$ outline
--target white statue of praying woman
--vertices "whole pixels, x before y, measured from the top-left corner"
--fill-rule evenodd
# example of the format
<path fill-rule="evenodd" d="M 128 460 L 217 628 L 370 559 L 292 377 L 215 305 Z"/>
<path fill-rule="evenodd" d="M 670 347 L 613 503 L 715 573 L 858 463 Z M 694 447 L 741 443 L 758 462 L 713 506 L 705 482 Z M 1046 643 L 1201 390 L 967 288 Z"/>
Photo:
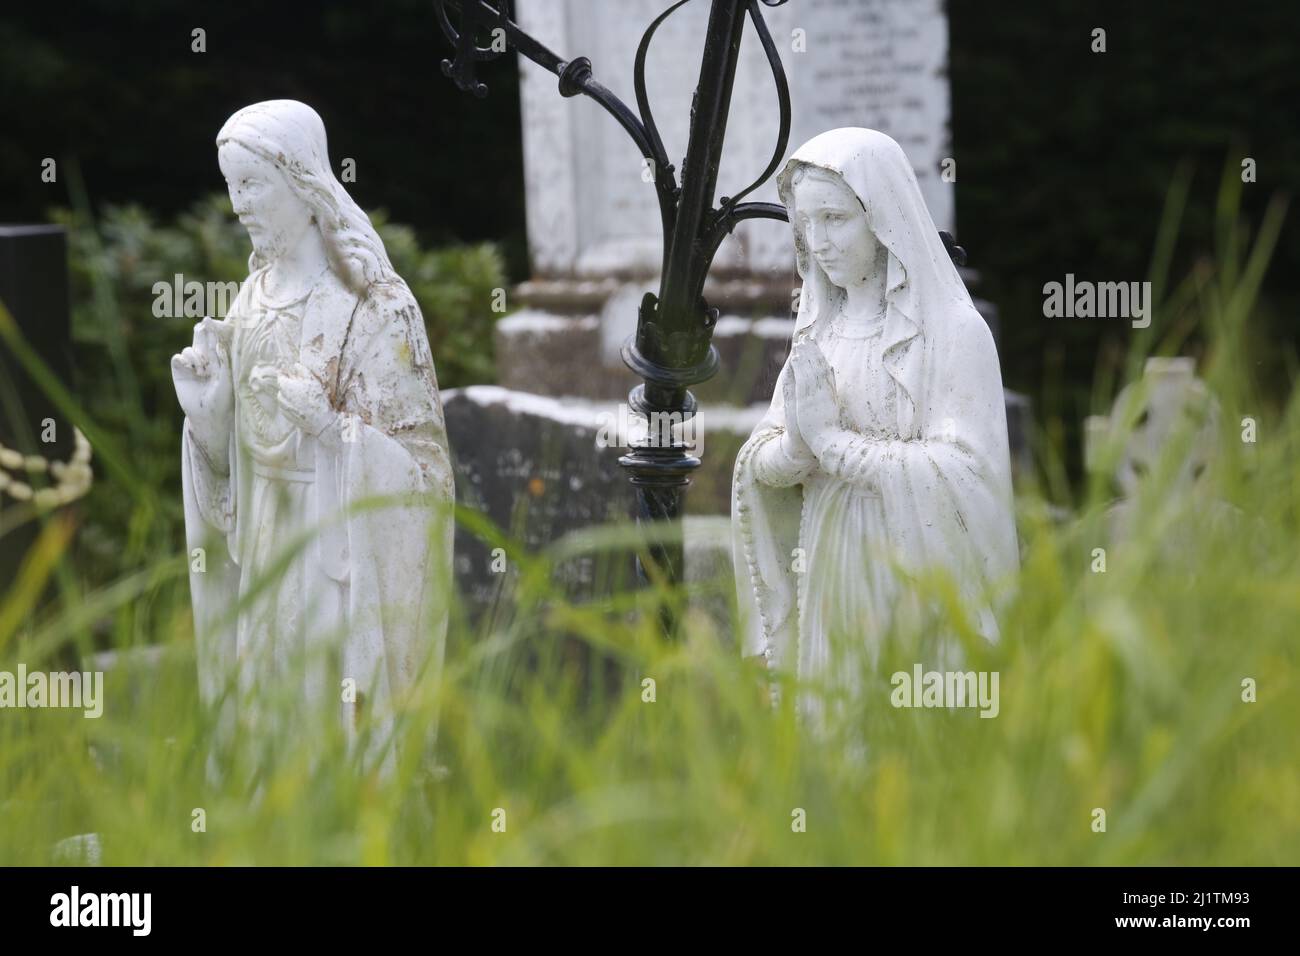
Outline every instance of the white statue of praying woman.
<path fill-rule="evenodd" d="M 877 131 L 845 127 L 821 134 L 796 151 L 777 180 L 792 225 L 802 286 L 791 352 L 779 376 L 770 409 L 737 456 L 733 489 L 734 546 L 744 654 L 765 656 L 769 666 L 828 687 L 868 671 L 877 662 L 882 639 L 904 622 L 934 630 L 913 585 L 916 576 L 942 568 L 959 586 L 974 627 L 989 641 L 998 638 L 990 594 L 1018 568 L 1005 407 L 998 358 L 990 331 L 974 307 L 928 212 L 909 162 L 897 142 Z M 801 712 L 822 711 L 814 695 L 803 695 Z"/>
<path fill-rule="evenodd" d="M 232 115 L 217 135 L 218 159 L 236 213 L 252 240 L 250 272 L 224 321 L 205 318 L 195 329 L 193 345 L 172 358 L 173 379 L 185 419 L 182 454 L 185 524 L 192 560 L 191 583 L 201 693 L 207 703 L 238 701 L 238 711 L 259 734 L 272 728 L 248 717 L 277 707 L 302 719 L 338 717 L 351 739 L 363 707 L 382 735 L 398 699 L 424 668 L 441 666 L 451 574 L 453 477 L 434 367 L 420 310 L 405 282 L 395 274 L 379 235 L 330 170 L 323 121 L 313 109 L 297 101 L 277 100 L 251 105 Z"/>

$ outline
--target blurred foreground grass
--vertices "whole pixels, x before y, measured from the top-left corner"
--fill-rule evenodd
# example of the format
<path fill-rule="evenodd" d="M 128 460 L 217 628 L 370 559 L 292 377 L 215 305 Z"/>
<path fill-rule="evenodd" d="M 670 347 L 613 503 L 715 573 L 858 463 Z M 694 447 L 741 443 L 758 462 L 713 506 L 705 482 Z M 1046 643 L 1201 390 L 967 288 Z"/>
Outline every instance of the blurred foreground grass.
<path fill-rule="evenodd" d="M 1142 356 L 1197 346 L 1203 375 L 1223 406 L 1220 455 L 1200 486 L 1180 485 L 1171 476 L 1185 447 L 1171 441 L 1167 463 L 1152 472 L 1137 502 L 1138 523 L 1126 541 L 1107 539 L 1100 520 L 1112 491 L 1099 479 L 1072 495 L 1048 440 L 1041 445 L 1041 480 L 1018 489 L 1023 565 L 996 647 L 967 643 L 967 668 L 1000 673 L 1000 713 L 981 720 L 976 710 L 893 709 L 888 672 L 911 665 L 905 649 L 892 650 L 867 692 L 823 735 L 801 729 L 788 705 L 772 711 L 753 667 L 738 660 L 725 627 L 688 610 L 678 644 L 661 641 L 643 599 L 624 594 L 598 604 L 574 604 L 548 583 L 550 567 L 573 541 L 538 556 L 511 551 L 519 573 L 499 613 L 476 625 L 454 616 L 444 679 L 413 699 L 403 727 L 414 739 L 439 712 L 438 773 L 412 760 L 387 776 L 359 771 L 332 724 L 322 724 L 318 740 L 278 739 L 276 767 L 254 783 L 213 783 L 206 772 L 210 720 L 198 707 L 184 557 L 179 551 L 103 585 L 86 583 L 69 569 L 76 511 L 45 518 L 40 538 L 0 604 L 0 670 L 67 670 L 97 650 L 96 639 L 138 652 L 107 673 L 102 718 L 55 710 L 0 710 L 0 864 L 48 864 L 57 840 L 96 832 L 107 864 L 1290 864 L 1300 861 L 1300 701 L 1295 628 L 1300 615 L 1300 411 L 1295 392 L 1279 401 L 1256 393 L 1244 354 L 1257 287 L 1281 222 L 1280 206 L 1248 237 L 1226 203 L 1219 263 L 1166 290 L 1158 248 L 1153 272 L 1162 304 L 1146 337 L 1138 337 L 1123 380 L 1098 383 L 1098 411 L 1140 371 Z M 95 462 L 99 477 L 136 501 L 179 498 L 180 490 L 136 468 L 108 434 Z M 843 742 L 849 728 L 867 738 L 865 755 Z M 1245 416 L 1257 419 L 1257 442 L 1240 440 Z M 52 580 L 56 597 L 38 609 L 35 597 Z M 1217 502 L 1224 502 L 1232 520 L 1207 521 Z M 1092 571 L 1098 546 L 1107 547 L 1106 572 Z M 598 678 L 589 665 L 593 656 L 613 662 Z M 1255 703 L 1242 700 L 1247 678 L 1257 682 Z M 1106 832 L 1094 831 L 1095 808 L 1106 810 Z M 655 680 L 654 702 L 644 700 L 643 679 Z M 205 832 L 192 829 L 197 807 L 205 811 Z M 103 469 L 115 453 L 125 466 Z M 802 809 L 807 829 L 791 826 Z"/>

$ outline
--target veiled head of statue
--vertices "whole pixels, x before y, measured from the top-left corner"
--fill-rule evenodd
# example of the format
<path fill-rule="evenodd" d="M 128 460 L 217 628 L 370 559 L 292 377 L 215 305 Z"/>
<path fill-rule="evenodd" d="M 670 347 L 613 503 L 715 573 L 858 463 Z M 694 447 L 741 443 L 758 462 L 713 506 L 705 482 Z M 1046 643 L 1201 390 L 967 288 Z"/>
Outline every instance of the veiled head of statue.
<path fill-rule="evenodd" d="M 804 164 L 795 169 L 791 178 L 793 201 L 791 211 L 795 227 L 801 232 L 809 253 L 835 286 L 842 288 L 864 284 L 878 268 L 883 267 L 882 249 L 873 232 L 865 209 L 861 201 L 840 176 L 821 167 Z"/>
<path fill-rule="evenodd" d="M 914 332 L 930 322 L 943 322 L 950 309 L 972 310 L 970 299 L 925 204 L 916 176 L 899 143 L 880 131 L 850 127 L 826 131 L 798 148 L 777 178 L 778 191 L 791 216 L 798 271 L 804 282 L 796 328 L 803 330 L 837 311 L 847 287 L 884 273 L 884 295 L 897 331 L 908 325 Z"/>

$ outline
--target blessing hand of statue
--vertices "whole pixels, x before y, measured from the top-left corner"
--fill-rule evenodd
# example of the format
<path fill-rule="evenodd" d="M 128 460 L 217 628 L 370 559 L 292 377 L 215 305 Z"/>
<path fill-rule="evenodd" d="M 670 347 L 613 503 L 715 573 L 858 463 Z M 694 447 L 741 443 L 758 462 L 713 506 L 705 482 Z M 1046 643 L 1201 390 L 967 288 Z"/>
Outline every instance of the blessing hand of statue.
<path fill-rule="evenodd" d="M 233 412 L 233 394 L 228 352 L 231 325 L 205 316 L 194 328 L 193 344 L 171 358 L 171 367 L 174 384 L 181 407 L 190 423 L 193 435 L 209 458 L 224 473 L 230 424 Z"/>
<path fill-rule="evenodd" d="M 192 345 L 172 357 L 171 367 L 179 401 L 188 417 L 206 422 L 228 418 L 233 403 L 226 340 L 228 333 L 226 324 L 206 316 L 195 326 Z"/>
<path fill-rule="evenodd" d="M 796 388 L 796 414 L 799 430 L 803 439 L 818 457 L 829 443 L 842 431 L 839 406 L 835 391 L 833 371 L 817 344 L 809 339 L 799 339 L 793 346 L 791 360 Z"/>
<path fill-rule="evenodd" d="M 288 372 L 279 375 L 276 399 L 286 416 L 297 427 L 308 434 L 319 437 L 337 420 L 338 414 L 331 405 L 322 384 L 304 365 L 298 363 Z"/>

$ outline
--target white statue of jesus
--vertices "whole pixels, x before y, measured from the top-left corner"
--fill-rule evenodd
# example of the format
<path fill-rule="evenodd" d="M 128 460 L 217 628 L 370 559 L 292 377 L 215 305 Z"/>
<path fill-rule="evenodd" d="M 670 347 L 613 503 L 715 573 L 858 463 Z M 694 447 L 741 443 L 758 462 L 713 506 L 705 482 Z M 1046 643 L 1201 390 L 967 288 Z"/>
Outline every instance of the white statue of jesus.
<path fill-rule="evenodd" d="M 434 368 L 420 310 L 364 212 L 349 197 L 330 169 L 324 125 L 315 110 L 297 101 L 279 100 L 254 104 L 235 113 L 217 135 L 218 159 L 235 211 L 253 243 L 249 274 L 224 321 L 206 318 L 196 327 L 193 344 L 171 359 L 175 388 L 186 417 L 182 453 L 186 532 L 192 560 L 191 585 L 201 692 L 208 703 L 238 701 L 238 712 L 259 731 L 272 729 L 250 717 L 269 711 L 342 719 L 350 734 L 364 705 L 380 734 L 390 726 L 393 706 L 423 667 L 441 666 L 451 575 L 453 477 Z"/>
<path fill-rule="evenodd" d="M 991 640 L 998 636 L 988 592 L 1018 568 L 1005 408 L 998 358 L 989 328 L 974 307 L 925 206 L 911 166 L 897 142 L 874 130 L 847 128 L 821 134 L 796 151 L 777 181 L 794 233 L 798 269 L 803 281 L 791 353 L 778 379 L 769 411 L 737 456 L 733 490 L 734 549 L 745 652 L 810 682 L 848 676 L 876 662 L 880 641 L 917 604 L 910 576 L 942 568 L 956 581 L 979 633 Z"/>

